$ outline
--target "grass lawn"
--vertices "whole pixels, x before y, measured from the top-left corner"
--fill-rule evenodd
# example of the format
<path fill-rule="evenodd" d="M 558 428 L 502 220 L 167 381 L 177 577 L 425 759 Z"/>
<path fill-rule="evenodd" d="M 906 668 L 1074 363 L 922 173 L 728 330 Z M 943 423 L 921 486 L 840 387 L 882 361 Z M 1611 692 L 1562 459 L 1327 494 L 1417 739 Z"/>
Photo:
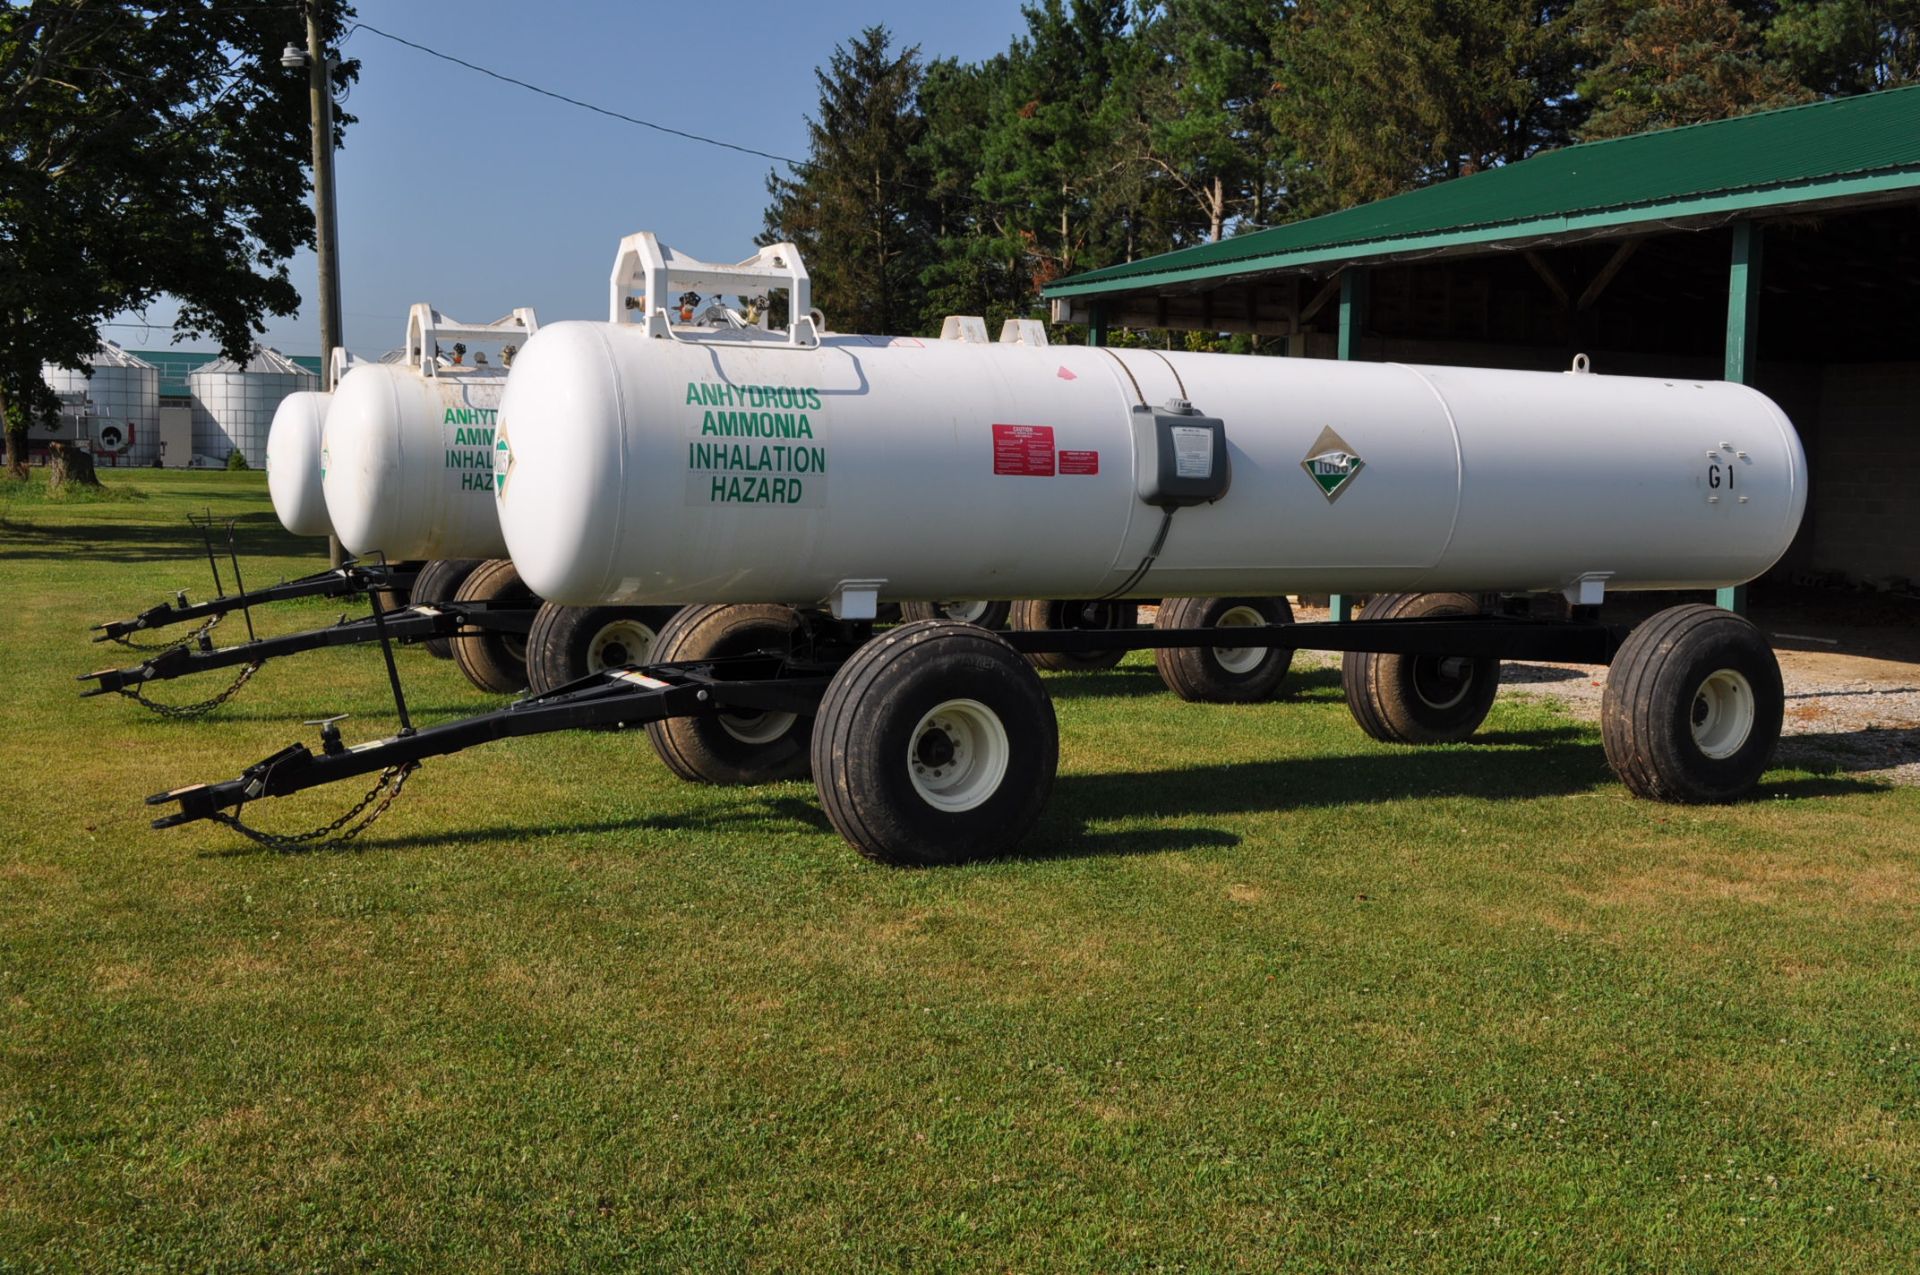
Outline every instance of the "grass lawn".
<path fill-rule="evenodd" d="M 673 781 L 638 735 L 578 734 L 505 742 L 426 764 L 385 819 L 349 850 L 275 856 L 214 825 L 151 832 L 145 793 L 232 774 L 341 711 L 350 742 L 393 729 L 379 656 L 363 647 L 272 663 L 215 718 L 164 721 L 121 699 L 79 700 L 72 674 L 135 655 L 87 643 L 86 626 L 205 585 L 186 511 L 234 517 L 251 583 L 315 569 L 316 555 L 278 530 L 260 473 L 108 473 L 115 499 L 63 502 L 0 484 L 0 764 L 0 1271 L 455 1269 L 1534 1270 L 1912 1270 L 1920 1244 L 1920 791 L 1776 770 L 1753 802 L 1680 809 L 1631 800 L 1605 767 L 1597 734 L 1549 708 L 1504 700 L 1475 744 L 1415 751 L 1370 743 L 1351 722 L 1330 671 L 1300 675 L 1282 701 L 1250 708 L 1183 705 L 1162 690 L 1145 656 L 1105 675 L 1049 675 L 1062 726 L 1062 772 L 1047 816 L 1021 858 L 951 870 L 891 871 L 859 860 L 826 826 L 809 785 L 714 791 Z M 398 656 L 422 723 L 493 706 L 446 663 L 409 649 Z M 318 824 L 359 796 L 359 783 L 248 812 L 277 830 Z M 331 621 L 338 603 L 259 614 L 262 633 Z M 154 692 L 184 702 L 218 690 L 219 676 Z"/>

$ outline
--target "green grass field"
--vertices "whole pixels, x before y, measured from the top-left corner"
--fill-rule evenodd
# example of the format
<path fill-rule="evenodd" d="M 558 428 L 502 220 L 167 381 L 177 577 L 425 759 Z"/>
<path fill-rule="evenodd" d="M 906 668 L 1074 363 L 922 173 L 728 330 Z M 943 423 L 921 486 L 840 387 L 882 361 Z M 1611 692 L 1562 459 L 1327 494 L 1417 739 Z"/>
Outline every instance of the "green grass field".
<path fill-rule="evenodd" d="M 65 502 L 0 484 L 0 760 L 0 1271 L 457 1269 L 1911 1271 L 1920 1248 L 1920 792 L 1807 772 L 1773 771 L 1756 801 L 1689 810 L 1632 801 L 1606 770 L 1596 732 L 1544 707 L 1502 701 L 1476 744 L 1411 752 L 1368 742 L 1348 718 L 1331 671 L 1305 673 L 1281 702 L 1249 708 L 1187 706 L 1164 692 L 1143 656 L 1108 674 L 1049 676 L 1062 728 L 1062 770 L 1048 814 L 1021 858 L 949 870 L 891 871 L 861 861 L 827 828 L 808 785 L 717 791 L 674 782 L 638 735 L 562 735 L 498 744 L 426 763 L 387 817 L 348 851 L 267 854 L 217 826 L 149 831 L 145 793 L 232 774 L 341 711 L 350 742 L 393 729 L 380 659 L 367 647 L 272 663 L 216 717 L 166 722 L 121 699 L 79 700 L 72 675 L 134 654 L 88 644 L 86 626 L 206 585 L 186 512 L 234 517 L 250 583 L 315 569 L 313 552 L 278 532 L 259 473 L 107 474 L 115 498 Z M 398 656 L 422 722 L 491 707 L 450 665 L 409 649 Z M 356 783 L 248 813 L 279 830 L 321 823 L 360 794 Z M 263 611 L 262 632 L 331 621 L 338 604 Z M 218 690 L 217 678 L 155 692 L 183 702 Z"/>

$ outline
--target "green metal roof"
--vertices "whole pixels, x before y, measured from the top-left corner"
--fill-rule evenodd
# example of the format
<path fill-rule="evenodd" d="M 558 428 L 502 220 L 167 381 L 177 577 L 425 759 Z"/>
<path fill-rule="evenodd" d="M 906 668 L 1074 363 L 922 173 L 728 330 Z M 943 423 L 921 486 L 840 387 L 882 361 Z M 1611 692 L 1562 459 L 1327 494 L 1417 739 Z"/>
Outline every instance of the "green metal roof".
<path fill-rule="evenodd" d="M 1048 297 L 1070 297 L 1508 240 L 1703 214 L 1726 213 L 1920 187 L 1920 85 L 1573 146 L 1343 211 L 1063 278 L 1044 289 Z"/>
<path fill-rule="evenodd" d="M 189 392 L 186 378 L 192 370 L 216 360 L 221 356 L 218 352 L 193 352 L 169 348 L 167 349 L 130 351 L 159 370 L 159 393 L 163 396 L 186 396 Z"/>
<path fill-rule="evenodd" d="M 158 350 L 130 351 L 159 370 L 159 394 L 164 397 L 184 397 L 189 395 L 188 376 L 194 370 L 220 360 L 223 356 L 218 352 L 195 352 L 169 348 Z M 319 356 L 297 355 L 290 356 L 293 362 L 318 376 L 322 375 L 323 361 Z"/>

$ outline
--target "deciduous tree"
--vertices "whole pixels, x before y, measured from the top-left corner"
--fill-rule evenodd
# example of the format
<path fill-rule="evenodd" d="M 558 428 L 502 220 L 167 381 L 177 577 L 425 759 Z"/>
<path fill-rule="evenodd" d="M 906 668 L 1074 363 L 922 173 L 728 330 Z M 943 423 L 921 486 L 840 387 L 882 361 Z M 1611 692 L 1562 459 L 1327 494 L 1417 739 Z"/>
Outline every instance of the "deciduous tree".
<path fill-rule="evenodd" d="M 178 335 L 215 338 L 230 357 L 246 357 L 268 314 L 289 315 L 300 303 L 286 266 L 295 249 L 313 242 L 314 222 L 305 200 L 310 152 L 307 79 L 280 66 L 282 47 L 306 41 L 300 10 L 248 0 L 35 0 L 0 8 L 0 414 L 5 414 L 8 470 L 24 477 L 26 425 L 53 405 L 41 365 L 82 369 L 98 347 L 101 322 L 167 294 L 179 301 Z M 310 0 L 331 43 L 351 9 L 341 0 Z M 344 86 L 357 72 L 350 61 L 335 73 Z M 336 114 L 337 138 L 352 118 Z"/>

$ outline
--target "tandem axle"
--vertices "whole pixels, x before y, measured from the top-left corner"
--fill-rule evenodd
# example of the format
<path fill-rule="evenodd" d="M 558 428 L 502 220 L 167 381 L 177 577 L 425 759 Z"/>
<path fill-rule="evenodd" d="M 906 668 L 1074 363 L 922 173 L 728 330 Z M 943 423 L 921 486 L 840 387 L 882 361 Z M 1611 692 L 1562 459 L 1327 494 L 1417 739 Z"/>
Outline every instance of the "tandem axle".
<path fill-rule="evenodd" d="M 234 824 L 243 805 L 375 772 L 404 778 L 420 761 L 499 739 L 559 731 L 643 727 L 668 768 L 691 781 L 746 784 L 812 776 L 829 820 L 862 855 L 890 864 L 933 865 L 1007 853 L 1032 829 L 1044 805 L 1057 768 L 1058 727 L 1034 657 L 1066 652 L 1152 649 L 1167 685 L 1184 699 L 1239 703 L 1272 697 L 1298 649 L 1343 652 L 1343 683 L 1356 721 L 1375 739 L 1410 744 L 1465 740 L 1487 715 L 1503 657 L 1611 665 L 1602 732 L 1609 761 L 1635 794 L 1670 801 L 1718 801 L 1740 796 L 1755 784 L 1778 738 L 1783 700 L 1771 648 L 1747 620 L 1709 606 L 1674 606 L 1633 629 L 1592 619 L 1544 620 L 1481 614 L 1478 599 L 1462 594 L 1402 594 L 1377 597 L 1360 620 L 1292 625 L 1282 599 L 1168 599 L 1156 628 L 996 633 L 951 620 L 921 620 L 887 630 L 772 605 L 688 607 L 661 629 L 652 663 L 602 671 L 494 711 L 349 747 L 334 720 L 323 724 L 318 751 L 298 742 L 254 764 L 233 779 L 156 793 L 147 803 L 176 807 L 156 828 L 209 819 Z"/>

